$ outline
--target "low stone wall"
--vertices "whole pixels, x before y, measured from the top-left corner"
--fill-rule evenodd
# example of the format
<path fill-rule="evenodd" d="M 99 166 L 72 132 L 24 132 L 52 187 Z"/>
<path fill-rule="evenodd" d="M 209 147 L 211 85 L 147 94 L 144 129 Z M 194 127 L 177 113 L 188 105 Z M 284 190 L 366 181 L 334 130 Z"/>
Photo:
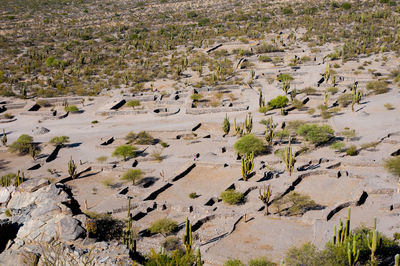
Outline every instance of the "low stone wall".
<path fill-rule="evenodd" d="M 245 111 L 249 109 L 249 107 L 247 106 L 245 107 L 229 107 L 211 108 L 187 108 L 186 111 L 187 114 L 191 114 L 195 115 L 211 113 L 228 112 Z"/>
<path fill-rule="evenodd" d="M 127 115 L 145 114 L 149 112 L 149 110 L 128 110 L 126 111 L 105 111 L 101 112 L 101 111 L 95 113 L 95 115 L 110 116 Z"/>

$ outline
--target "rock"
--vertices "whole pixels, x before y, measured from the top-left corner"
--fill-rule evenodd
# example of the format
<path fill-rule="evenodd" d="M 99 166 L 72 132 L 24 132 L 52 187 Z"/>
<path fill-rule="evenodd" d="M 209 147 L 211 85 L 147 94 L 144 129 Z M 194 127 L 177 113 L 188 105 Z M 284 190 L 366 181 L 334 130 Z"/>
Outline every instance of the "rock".
<path fill-rule="evenodd" d="M 16 191 L 18 192 L 13 193 L 12 197 L 7 206 L 8 208 L 13 209 L 20 209 L 25 208 L 35 203 L 36 197 L 36 193 L 27 193 Z"/>
<path fill-rule="evenodd" d="M 9 199 L 10 201 L 12 191 L 11 187 L 0 187 L 0 204 L 8 203 Z"/>
<path fill-rule="evenodd" d="M 78 220 L 75 219 L 69 216 L 64 216 L 59 222 L 59 227 L 60 237 L 62 240 L 73 241 L 84 234 L 85 230 L 80 226 Z"/>
<path fill-rule="evenodd" d="M 50 130 L 44 127 L 36 127 L 36 129 L 31 131 L 34 133 L 32 134 L 37 135 L 42 135 L 47 133 L 51 131 Z"/>
<path fill-rule="evenodd" d="M 34 192 L 43 187 L 47 186 L 49 183 L 49 181 L 45 179 L 30 179 L 20 184 L 22 185 L 18 186 L 17 190 L 23 192 Z"/>
<path fill-rule="evenodd" d="M 31 212 L 31 215 L 33 218 L 42 216 L 47 215 L 57 214 L 61 212 L 61 208 L 58 206 L 57 206 L 56 202 L 51 199 L 47 199 L 49 200 L 45 201 L 41 204 L 35 209 Z"/>

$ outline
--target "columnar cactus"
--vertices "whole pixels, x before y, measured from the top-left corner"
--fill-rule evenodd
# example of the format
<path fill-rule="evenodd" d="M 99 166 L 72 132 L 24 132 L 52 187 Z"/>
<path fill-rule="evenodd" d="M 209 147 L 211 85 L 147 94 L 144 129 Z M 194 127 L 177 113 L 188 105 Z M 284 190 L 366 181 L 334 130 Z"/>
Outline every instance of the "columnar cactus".
<path fill-rule="evenodd" d="M 400 258 L 399 254 L 396 254 L 395 257 L 395 266 L 399 266 L 399 256 Z"/>
<path fill-rule="evenodd" d="M 292 150 L 291 143 L 291 139 L 289 136 L 289 142 L 288 147 L 285 147 L 284 152 L 284 159 L 283 157 L 286 167 L 286 168 L 290 176 L 294 168 L 295 160 L 295 156 Z"/>
<path fill-rule="evenodd" d="M 227 118 L 227 113 L 225 119 L 224 117 L 223 130 L 225 134 L 228 134 L 230 130 L 230 124 L 228 116 Z"/>
<path fill-rule="evenodd" d="M 69 162 L 68 163 L 68 171 L 69 175 L 73 178 L 71 179 L 75 179 L 75 178 L 77 174 L 77 167 L 71 155 Z"/>
<path fill-rule="evenodd" d="M 277 124 L 275 124 L 274 125 L 273 120 L 271 116 L 266 126 L 266 133 L 265 138 L 269 145 L 271 145 L 274 137 L 275 135 L 275 130 L 277 126 Z"/>
<path fill-rule="evenodd" d="M 351 247 L 350 240 L 348 243 L 347 250 L 348 260 L 349 266 L 355 266 L 357 261 L 358 261 L 359 256 L 360 252 L 361 251 L 357 248 L 356 237 L 354 234 L 353 236 L 352 249 Z"/>
<path fill-rule="evenodd" d="M 246 133 L 249 134 L 251 133 L 253 125 L 253 120 L 251 114 L 248 114 L 246 117 L 244 124 L 245 130 L 246 128 Z"/>
<path fill-rule="evenodd" d="M 235 135 L 237 135 L 242 136 L 243 134 L 244 129 L 243 131 L 244 124 L 243 126 L 243 128 L 241 124 L 237 124 L 236 122 L 236 118 L 234 119 L 234 123 Z"/>
<path fill-rule="evenodd" d="M 348 216 L 344 225 L 340 218 L 339 221 L 339 226 L 337 231 L 335 225 L 333 240 L 333 245 L 340 246 L 342 246 L 345 241 L 349 238 L 351 234 L 350 227 L 350 218 L 351 210 L 352 209 L 348 208 Z"/>
<path fill-rule="evenodd" d="M 282 82 L 282 89 L 285 93 L 287 95 L 290 88 L 290 80 L 285 80 L 283 81 Z"/>
<path fill-rule="evenodd" d="M 5 146 L 7 145 L 7 136 L 4 129 L 3 130 L 3 134 L 1 140 L 1 141 L 4 147 Z"/>
<path fill-rule="evenodd" d="M 329 96 L 328 92 L 325 91 L 324 94 L 324 105 L 327 107 L 328 106 Z"/>
<path fill-rule="evenodd" d="M 327 63 L 326 70 L 324 74 L 324 78 L 326 83 L 327 83 L 329 79 L 331 74 L 330 65 L 331 64 Z"/>
<path fill-rule="evenodd" d="M 268 215 L 269 214 L 268 207 L 270 199 L 272 192 L 269 184 L 266 190 L 265 186 L 264 185 L 263 193 L 261 192 L 261 188 L 259 188 L 259 199 L 264 203 L 266 211 L 265 211 L 264 215 Z"/>
<path fill-rule="evenodd" d="M 202 266 L 203 264 L 202 265 L 201 253 L 199 248 L 196 248 L 196 266 Z"/>
<path fill-rule="evenodd" d="M 182 238 L 182 241 L 185 247 L 186 252 L 187 254 L 191 253 L 192 249 L 192 233 L 191 224 L 188 218 L 186 219 L 185 232 Z"/>
<path fill-rule="evenodd" d="M 357 87 L 356 83 L 355 83 L 352 88 L 352 95 L 353 93 L 352 102 L 352 110 L 354 113 L 354 107 L 355 103 L 359 104 L 360 100 L 361 100 L 362 94 L 361 92 L 357 91 Z"/>
<path fill-rule="evenodd" d="M 129 196 L 128 201 L 128 210 L 127 217 L 126 226 L 123 232 L 123 243 L 131 252 L 134 251 L 134 237 L 132 227 L 132 219 L 130 214 L 131 204 L 131 199 Z"/>
<path fill-rule="evenodd" d="M 265 106 L 265 99 L 263 97 L 262 91 L 263 90 L 259 89 L 259 106 L 260 108 Z"/>
<path fill-rule="evenodd" d="M 254 166 L 254 153 L 252 152 L 251 154 L 243 156 L 245 157 L 241 159 L 242 165 L 242 176 L 244 181 L 248 181 L 247 180 L 253 170 Z"/>
<path fill-rule="evenodd" d="M 367 235 L 368 245 L 368 246 L 371 251 L 371 261 L 372 265 L 376 265 L 376 263 L 375 252 L 376 252 L 379 239 L 379 237 L 378 233 L 376 229 L 376 217 L 374 217 L 374 227 L 372 231 L 372 235 L 370 234 Z"/>

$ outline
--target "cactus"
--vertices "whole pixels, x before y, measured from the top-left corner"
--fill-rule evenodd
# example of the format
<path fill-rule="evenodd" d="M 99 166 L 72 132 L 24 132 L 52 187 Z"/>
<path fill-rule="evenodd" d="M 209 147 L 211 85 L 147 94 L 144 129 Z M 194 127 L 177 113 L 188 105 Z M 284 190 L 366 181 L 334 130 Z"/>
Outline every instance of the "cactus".
<path fill-rule="evenodd" d="M 268 215 L 269 214 L 268 207 L 270 199 L 272 192 L 269 184 L 266 190 L 265 186 L 264 185 L 263 193 L 261 193 L 261 188 L 259 188 L 259 199 L 264 203 L 266 210 L 264 214 L 264 215 Z"/>
<path fill-rule="evenodd" d="M 251 154 L 243 156 L 245 157 L 241 159 L 242 165 L 242 176 L 244 181 L 248 181 L 247 180 L 251 173 L 254 167 L 254 153 L 252 152 Z"/>
<path fill-rule="evenodd" d="M 332 85 L 335 85 L 336 83 L 336 77 L 334 74 L 332 77 Z"/>
<path fill-rule="evenodd" d="M 262 91 L 263 90 L 259 89 L 259 106 L 260 108 L 265 106 L 265 99 L 263 97 Z"/>
<path fill-rule="evenodd" d="M 327 108 L 328 104 L 329 98 L 329 93 L 325 91 L 324 94 L 324 104 Z"/>
<path fill-rule="evenodd" d="M 351 234 L 350 227 L 350 220 L 351 210 L 352 209 L 348 208 L 348 216 L 344 225 L 340 218 L 339 221 L 339 226 L 337 231 L 336 227 L 335 225 L 333 240 L 333 245 L 340 246 L 342 246 L 345 241 L 350 238 Z"/>
<path fill-rule="evenodd" d="M 289 142 L 288 147 L 285 147 L 284 152 L 284 161 L 286 166 L 287 172 L 288 170 L 290 177 L 294 168 L 295 160 L 295 156 L 292 150 L 291 143 L 291 139 L 289 136 Z"/>
<path fill-rule="evenodd" d="M 331 64 L 327 63 L 326 70 L 324 74 L 324 78 L 326 82 L 327 83 L 329 79 L 331 74 L 330 65 Z"/>
<path fill-rule="evenodd" d="M 290 97 L 292 102 L 293 102 L 297 94 L 297 90 L 295 87 L 290 93 Z"/>
<path fill-rule="evenodd" d="M 246 128 L 246 133 L 249 134 L 251 133 L 253 125 L 253 120 L 251 114 L 248 114 L 246 117 L 244 124 L 245 130 Z"/>
<path fill-rule="evenodd" d="M 357 248 L 356 237 L 357 236 L 353 235 L 353 239 L 352 248 L 350 242 L 348 242 L 347 250 L 348 260 L 349 266 L 355 266 L 355 265 L 358 260 L 360 252 L 361 251 Z"/>
<path fill-rule="evenodd" d="M 377 233 L 376 226 L 376 217 L 374 217 L 374 227 L 372 231 L 372 237 L 371 234 L 367 234 L 368 246 L 371 251 L 371 263 L 372 265 L 376 265 L 376 262 L 375 253 L 377 249 L 379 238 L 378 231 Z"/>
<path fill-rule="evenodd" d="M 352 112 L 354 112 L 354 106 L 356 102 L 358 105 L 362 97 L 362 93 L 358 91 L 357 90 L 357 84 L 355 83 L 352 88 L 353 97 L 352 98 Z"/>
<path fill-rule="evenodd" d="M 282 89 L 285 93 L 287 95 L 290 88 L 290 80 L 284 80 L 282 83 Z"/>
<path fill-rule="evenodd" d="M 229 120 L 227 116 L 227 113 L 223 123 L 223 130 L 225 134 L 228 134 L 230 130 L 230 124 Z"/>
<path fill-rule="evenodd" d="M 399 256 L 400 258 L 399 254 L 396 254 L 395 257 L 395 266 L 399 266 Z"/>
<path fill-rule="evenodd" d="M 16 182 L 17 186 L 19 186 L 21 182 L 20 181 L 20 170 L 17 171 Z"/>
<path fill-rule="evenodd" d="M 237 124 L 236 122 L 236 118 L 234 119 L 234 123 L 235 135 L 237 135 L 242 136 L 243 134 L 243 129 L 241 125 L 242 124 Z"/>
<path fill-rule="evenodd" d="M 269 145 L 271 145 L 274 137 L 275 135 L 275 130 L 277 126 L 277 124 L 275 124 L 274 125 L 273 120 L 271 116 L 266 126 L 266 133 L 265 138 Z"/>
<path fill-rule="evenodd" d="M 255 76 L 255 71 L 253 70 L 250 71 L 251 76 L 251 80 L 252 82 Z"/>
<path fill-rule="evenodd" d="M 77 174 L 76 169 L 77 171 L 77 167 L 71 155 L 69 162 L 68 163 L 68 171 L 69 175 L 73 178 L 71 179 L 75 179 L 75 178 Z"/>
<path fill-rule="evenodd" d="M 7 136 L 4 129 L 3 130 L 3 135 L 1 139 L 1 141 L 4 147 L 5 145 L 6 147 L 7 141 Z"/>
<path fill-rule="evenodd" d="M 182 241 L 185 247 L 186 253 L 188 254 L 192 252 L 192 241 L 193 241 L 192 237 L 192 233 L 191 224 L 188 218 L 186 219 L 185 232 L 182 238 Z"/>
<path fill-rule="evenodd" d="M 123 232 L 123 244 L 127 246 L 127 247 L 131 252 L 134 251 L 134 239 L 132 227 L 132 219 L 130 214 L 131 204 L 131 199 L 129 196 L 128 201 L 128 209 L 126 226 Z"/>
<path fill-rule="evenodd" d="M 196 248 L 196 266 L 202 266 L 201 253 L 199 248 Z"/>

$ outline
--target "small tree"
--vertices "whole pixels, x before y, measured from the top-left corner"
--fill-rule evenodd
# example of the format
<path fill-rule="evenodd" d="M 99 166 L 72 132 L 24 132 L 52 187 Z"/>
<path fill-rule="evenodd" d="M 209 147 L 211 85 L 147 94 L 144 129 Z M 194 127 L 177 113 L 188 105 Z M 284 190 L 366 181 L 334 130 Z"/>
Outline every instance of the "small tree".
<path fill-rule="evenodd" d="M 224 117 L 223 130 L 225 134 L 228 134 L 230 130 L 230 126 L 229 117 L 228 119 L 227 114 L 225 118 Z"/>
<path fill-rule="evenodd" d="M 64 146 L 65 143 L 69 143 L 69 137 L 67 136 L 56 136 L 58 137 L 54 137 L 48 142 L 56 146 L 60 145 Z"/>
<path fill-rule="evenodd" d="M 135 185 L 136 181 L 140 181 L 143 177 L 144 173 L 141 169 L 129 169 L 122 175 L 121 180 L 130 181 L 132 181 L 132 184 Z"/>
<path fill-rule="evenodd" d="M 33 141 L 33 137 L 30 136 L 25 134 L 21 134 L 20 137 L 9 146 L 9 151 L 15 153 L 13 152 L 18 152 L 19 154 L 24 155 L 29 153 L 29 150 Z"/>
<path fill-rule="evenodd" d="M 136 107 L 141 105 L 141 104 L 139 100 L 131 100 L 127 102 L 126 105 L 126 106 L 131 107 L 134 109 Z"/>
<path fill-rule="evenodd" d="M 253 134 L 249 134 L 244 136 L 237 141 L 235 142 L 234 147 L 237 153 L 242 155 L 254 153 L 256 155 L 262 153 L 265 149 L 264 142 Z"/>
<path fill-rule="evenodd" d="M 157 220 L 152 223 L 149 229 L 150 233 L 153 234 L 161 233 L 164 237 L 168 234 L 169 234 L 175 230 L 176 230 L 177 226 L 178 226 L 177 223 L 173 220 L 167 218 L 163 218 Z"/>
<path fill-rule="evenodd" d="M 121 145 L 117 147 L 116 148 L 112 154 L 112 156 L 117 157 L 123 157 L 124 161 L 125 161 L 130 157 L 134 157 L 135 155 L 135 150 L 136 150 L 134 146 L 128 145 Z"/>

